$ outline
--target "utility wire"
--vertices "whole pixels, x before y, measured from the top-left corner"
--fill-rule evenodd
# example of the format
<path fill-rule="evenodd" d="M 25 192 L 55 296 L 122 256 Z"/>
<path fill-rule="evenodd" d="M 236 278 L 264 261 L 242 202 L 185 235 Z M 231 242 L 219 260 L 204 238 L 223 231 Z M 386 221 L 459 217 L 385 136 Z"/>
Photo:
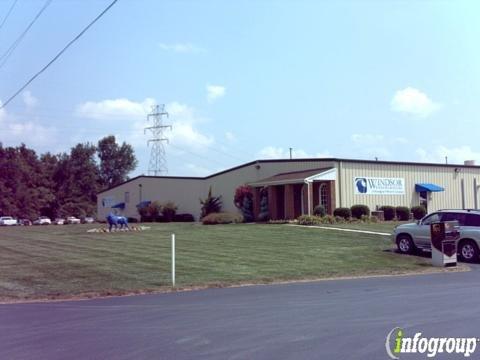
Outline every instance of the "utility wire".
<path fill-rule="evenodd" d="M 33 76 L 18 90 L 0 106 L 0 110 L 4 108 L 17 96 L 40 75 L 61 56 L 71 45 L 75 42 L 94 24 L 117 3 L 118 0 L 115 0 L 109 5 L 91 22 L 74 38 L 70 42 L 50 61 L 40 70 Z"/>
<path fill-rule="evenodd" d="M 2 68 L 16 48 L 21 42 L 30 29 L 42 14 L 47 7 L 49 6 L 52 1 L 53 0 L 47 0 L 43 6 L 30 23 L 27 27 L 5 52 L 0 57 L 0 69 Z"/>
<path fill-rule="evenodd" d="M 2 29 L 5 23 L 9 17 L 18 0 L 14 0 L 6 15 L 5 16 L 0 25 L 0 30 Z"/>

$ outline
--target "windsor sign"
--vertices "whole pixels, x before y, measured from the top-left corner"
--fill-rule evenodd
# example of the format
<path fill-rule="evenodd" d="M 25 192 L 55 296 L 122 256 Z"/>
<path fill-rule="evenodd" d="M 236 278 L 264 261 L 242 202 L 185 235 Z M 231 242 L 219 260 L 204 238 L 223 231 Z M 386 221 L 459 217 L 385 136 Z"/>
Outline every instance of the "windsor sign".
<path fill-rule="evenodd" d="M 405 195 L 405 183 L 404 178 L 384 178 L 362 177 L 354 177 L 354 190 L 355 194 L 368 195 Z"/>

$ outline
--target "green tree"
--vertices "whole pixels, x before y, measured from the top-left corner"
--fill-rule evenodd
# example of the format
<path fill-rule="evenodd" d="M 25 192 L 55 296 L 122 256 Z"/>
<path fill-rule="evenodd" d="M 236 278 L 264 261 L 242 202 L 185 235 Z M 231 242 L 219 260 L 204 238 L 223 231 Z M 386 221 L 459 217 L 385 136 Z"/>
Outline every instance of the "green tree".
<path fill-rule="evenodd" d="M 138 162 L 135 156 L 132 146 L 123 142 L 120 146 L 116 141 L 115 136 L 110 135 L 98 141 L 97 154 L 100 160 L 99 171 L 100 183 L 103 188 L 108 188 L 120 184 L 128 179 L 127 175 L 136 168 Z"/>
<path fill-rule="evenodd" d="M 69 155 L 63 154 L 61 157 L 54 176 L 57 190 L 57 196 L 60 204 L 59 209 L 60 216 L 72 215 L 81 217 L 94 214 L 96 210 L 96 195 L 99 189 L 99 171 L 95 160 L 96 148 L 93 144 L 78 144 L 72 148 Z"/>

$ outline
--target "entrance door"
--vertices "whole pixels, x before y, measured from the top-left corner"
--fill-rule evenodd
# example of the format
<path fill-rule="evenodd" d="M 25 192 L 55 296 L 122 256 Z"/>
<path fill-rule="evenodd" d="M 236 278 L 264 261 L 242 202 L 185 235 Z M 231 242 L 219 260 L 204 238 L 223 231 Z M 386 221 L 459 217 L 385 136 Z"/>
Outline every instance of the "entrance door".
<path fill-rule="evenodd" d="M 420 191 L 419 194 L 419 205 L 424 207 L 427 211 L 428 214 L 428 195 L 429 195 L 427 191 Z"/>

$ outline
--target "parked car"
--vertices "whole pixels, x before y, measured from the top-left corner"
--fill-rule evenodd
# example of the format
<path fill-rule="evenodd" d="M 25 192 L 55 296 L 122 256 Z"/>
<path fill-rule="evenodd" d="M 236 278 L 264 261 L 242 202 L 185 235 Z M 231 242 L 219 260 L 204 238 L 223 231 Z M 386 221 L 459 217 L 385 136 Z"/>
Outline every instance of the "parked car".
<path fill-rule="evenodd" d="M 71 216 L 70 216 L 66 218 L 66 223 L 69 224 L 80 224 L 81 222 L 81 220 L 75 217 Z"/>
<path fill-rule="evenodd" d="M 31 226 L 32 224 L 32 222 L 28 219 L 20 219 L 18 222 L 19 225 L 26 226 Z"/>
<path fill-rule="evenodd" d="M 37 225 L 50 225 L 51 223 L 51 219 L 45 216 L 41 216 L 32 222 L 34 223 L 32 224 Z"/>
<path fill-rule="evenodd" d="M 56 219 L 55 219 L 53 223 L 56 225 L 64 225 L 65 221 L 63 218 L 58 218 Z"/>
<path fill-rule="evenodd" d="M 12 217 L 8 216 L 2 216 L 4 217 L 0 217 L 0 226 L 13 226 L 18 224 L 17 220 Z"/>
<path fill-rule="evenodd" d="M 430 232 L 430 225 L 435 222 L 456 221 L 459 223 L 460 238 L 458 241 L 458 254 L 460 259 L 469 262 L 478 260 L 480 253 L 480 210 L 440 210 L 427 215 L 423 218 L 415 223 L 404 224 L 396 226 L 393 232 L 392 237 L 393 242 L 397 245 L 398 249 L 401 253 L 413 253 L 418 249 L 431 251 Z"/>
<path fill-rule="evenodd" d="M 90 224 L 95 222 L 95 219 L 92 217 L 86 217 L 83 219 L 83 223 Z"/>

